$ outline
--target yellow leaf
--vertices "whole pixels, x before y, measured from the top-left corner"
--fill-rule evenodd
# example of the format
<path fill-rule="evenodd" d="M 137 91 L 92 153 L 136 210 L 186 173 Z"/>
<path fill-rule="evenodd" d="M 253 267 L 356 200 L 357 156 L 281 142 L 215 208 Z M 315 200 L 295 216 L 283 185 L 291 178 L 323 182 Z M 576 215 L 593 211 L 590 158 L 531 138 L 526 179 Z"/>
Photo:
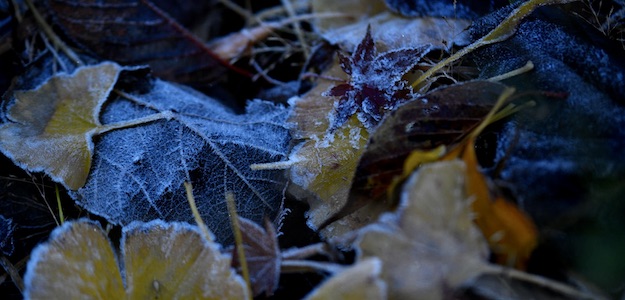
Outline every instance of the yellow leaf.
<path fill-rule="evenodd" d="M 380 277 L 382 267 L 382 263 L 380 259 L 374 257 L 364 259 L 358 262 L 354 265 L 335 275 L 323 283 L 305 298 L 307 300 L 332 300 L 336 299 L 353 300 L 379 300 L 386 299 L 386 284 Z"/>
<path fill-rule="evenodd" d="M 246 299 L 248 292 L 244 282 L 230 267 L 230 256 L 220 254 L 218 244 L 204 240 L 196 228 L 182 223 L 165 223 L 161 221 L 155 221 L 148 223 L 132 223 L 124 229 L 121 245 L 121 259 L 124 271 L 125 287 L 122 283 L 122 275 L 109 241 L 99 225 L 90 221 L 81 220 L 76 222 L 68 222 L 54 231 L 49 242 L 38 246 L 33 252 L 31 260 L 28 264 L 25 280 L 25 295 L 27 299 L 218 299 Z"/>
<path fill-rule="evenodd" d="M 0 149 L 15 162 L 23 168 L 33 171 L 44 171 L 55 180 L 65 184 L 69 188 L 74 190 L 83 186 L 89 173 L 93 148 L 92 137 L 102 125 L 99 121 L 100 108 L 106 100 L 118 77 L 121 67 L 112 63 L 103 63 L 98 66 L 79 68 L 73 75 L 65 74 L 53 76 L 42 85 L 34 90 L 15 92 L 15 103 L 7 109 L 7 116 L 10 121 L 0 125 Z"/>

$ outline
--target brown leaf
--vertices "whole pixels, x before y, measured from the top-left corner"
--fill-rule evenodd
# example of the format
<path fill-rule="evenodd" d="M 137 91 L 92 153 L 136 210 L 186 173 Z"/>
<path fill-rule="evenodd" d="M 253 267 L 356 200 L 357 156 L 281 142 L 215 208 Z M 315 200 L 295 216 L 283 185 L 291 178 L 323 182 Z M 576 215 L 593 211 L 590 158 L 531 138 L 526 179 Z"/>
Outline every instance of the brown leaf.
<path fill-rule="evenodd" d="M 271 296 L 278 286 L 282 259 L 281 252 L 278 243 L 276 231 L 269 220 L 265 218 L 265 229 L 263 229 L 255 223 L 248 219 L 239 216 L 239 224 L 242 236 L 246 260 L 250 275 L 250 281 L 254 296 L 260 295 L 264 291 L 267 297 Z M 233 266 L 238 267 L 240 264 L 236 252 L 233 252 Z"/>
<path fill-rule="evenodd" d="M 50 0 L 49 5 L 55 21 L 67 35 L 88 50 L 104 59 L 116 61 L 120 63 L 136 65 L 149 64 L 155 74 L 163 79 L 191 84 L 205 83 L 213 81 L 223 74 L 230 66 L 218 57 L 200 40 L 169 16 L 167 12 L 162 10 L 151 1 L 147 0 L 136 1 L 126 0 L 108 1 L 104 4 L 99 1 L 72 1 Z"/>
<path fill-rule="evenodd" d="M 395 177 L 402 174 L 404 162 L 410 152 L 417 149 L 426 150 L 432 149 L 440 145 L 452 145 L 472 130 L 489 112 L 505 87 L 498 83 L 483 81 L 476 81 L 440 88 L 401 106 L 385 118 L 369 139 L 367 147 L 359 161 L 352 185 L 349 199 L 343 208 L 323 223 L 322 228 L 327 225 L 351 213 L 373 201 L 382 201 Z"/>
<path fill-rule="evenodd" d="M 389 299 L 442 299 L 461 285 L 483 273 L 486 267 L 488 254 L 485 240 L 473 223 L 468 199 L 464 191 L 465 178 L 464 174 L 465 168 L 463 161 L 456 161 L 434 163 L 424 166 L 408 180 L 401 194 L 401 206 L 396 212 L 383 214 L 379 222 L 367 226 L 359 230 L 359 236 L 356 245 L 358 259 L 377 257 L 383 261 L 382 277 L 388 285 Z"/>

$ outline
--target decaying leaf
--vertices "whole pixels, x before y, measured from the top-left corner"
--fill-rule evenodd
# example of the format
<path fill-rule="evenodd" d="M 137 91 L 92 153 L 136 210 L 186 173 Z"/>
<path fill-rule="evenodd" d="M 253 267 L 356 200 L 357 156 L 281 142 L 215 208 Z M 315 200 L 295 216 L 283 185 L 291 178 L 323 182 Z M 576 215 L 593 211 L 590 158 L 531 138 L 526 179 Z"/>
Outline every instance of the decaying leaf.
<path fill-rule="evenodd" d="M 310 293 L 305 299 L 308 300 L 331 300 L 335 299 L 356 300 L 366 299 L 369 300 L 377 300 L 386 299 L 387 290 L 385 282 L 379 278 L 383 266 L 380 260 L 376 258 L 367 258 L 354 264 L 345 270 L 333 276 Z"/>
<path fill-rule="evenodd" d="M 145 0 L 138 1 L 122 0 L 111 1 L 103 4 L 96 1 L 84 1 L 80 2 L 49 0 L 49 7 L 54 16 L 55 22 L 64 30 L 67 35 L 90 51 L 104 59 L 113 60 L 123 64 L 140 65 L 149 64 L 157 76 L 167 80 L 195 84 L 211 82 L 219 78 L 230 66 L 214 54 L 205 44 L 168 15 L 168 12 L 157 6 L 153 1 Z"/>
<path fill-rule="evenodd" d="M 389 299 L 441 299 L 463 284 L 478 276 L 487 262 L 487 245 L 482 235 L 473 223 L 472 214 L 469 208 L 469 199 L 465 193 L 465 165 L 459 161 L 431 163 L 424 166 L 408 180 L 401 195 L 401 203 L 398 212 L 381 215 L 380 222 L 362 228 L 356 246 L 359 259 L 370 257 L 379 257 L 383 265 L 381 277 L 388 285 Z"/>
<path fill-rule="evenodd" d="M 366 149 L 360 158 L 353 180 L 349 197 L 342 208 L 334 211 L 332 215 L 328 215 L 321 228 L 349 214 L 370 203 L 378 201 L 384 201 L 388 190 L 394 179 L 403 173 L 404 161 L 413 150 L 430 150 L 442 145 L 448 146 L 456 143 L 478 125 L 493 107 L 505 86 L 498 83 L 483 81 L 474 81 L 440 88 L 425 95 L 412 100 L 399 107 L 385 118 L 370 137 Z"/>
<path fill-rule="evenodd" d="M 406 18 L 390 12 L 386 6 L 380 1 L 370 0 L 363 1 L 359 0 L 339 1 L 316 0 L 312 1 L 313 11 L 317 13 L 344 13 L 345 17 L 321 18 L 314 22 L 315 27 L 325 40 L 344 49 L 353 50 L 366 33 L 368 24 L 372 27 L 372 37 L 376 42 L 378 49 L 383 52 L 393 49 L 416 48 L 425 45 L 430 45 L 435 49 L 449 50 L 453 45 L 463 46 L 469 44 L 469 40 L 464 30 L 471 24 L 469 20 L 456 17 L 438 18 L 429 16 L 416 18 Z"/>
<path fill-rule="evenodd" d="M 368 132 L 359 125 L 359 121 L 354 117 L 330 135 L 326 134 L 329 127 L 329 115 L 333 113 L 333 101 L 321 94 L 333 86 L 333 82 L 320 79 L 318 85 L 301 97 L 294 98 L 291 102 L 293 109 L 288 121 L 292 125 L 291 134 L 293 138 L 303 140 L 301 144 L 297 146 L 291 152 L 289 160 L 297 162 L 289 170 L 289 176 L 291 181 L 290 192 L 307 200 L 311 208 L 308 214 L 308 223 L 315 229 L 331 212 L 334 206 L 347 198 L 349 187 L 356 165 L 368 138 Z M 324 73 L 324 76 L 346 79 L 346 75 L 336 61 L 332 68 Z"/>
<path fill-rule="evenodd" d="M 467 180 L 465 188 L 468 195 L 474 198 L 471 208 L 475 215 L 475 222 L 486 238 L 499 263 L 503 265 L 514 266 L 520 269 L 524 269 L 527 262 L 538 241 L 538 233 L 536 227 L 528 216 L 515 205 L 499 195 L 493 192 L 488 183 L 488 179 L 481 173 L 475 152 L 474 141 L 470 139 L 464 149 L 462 158 L 466 165 L 466 176 Z"/>
<path fill-rule="evenodd" d="M 28 264 L 25 280 L 26 288 L 25 299 L 145 299 L 150 298 L 177 299 L 245 299 L 248 293 L 244 281 L 230 269 L 230 257 L 219 252 L 219 245 L 203 239 L 196 227 L 181 223 L 165 223 L 161 221 L 155 221 L 148 223 L 134 223 L 124 228 L 121 246 L 121 256 L 119 265 L 106 233 L 97 224 L 90 221 L 68 222 L 53 232 L 50 241 L 37 247 L 34 251 Z"/>
<path fill-rule="evenodd" d="M 237 115 L 218 102 L 199 93 L 157 80 L 149 93 L 137 96 L 128 95 L 109 100 L 102 112 L 99 111 L 123 68 L 111 62 L 80 68 L 72 75 L 57 75 L 35 90 L 17 93 L 14 101 L 9 103 L 5 122 L 0 129 L 0 149 L 18 164 L 31 171 L 42 171 L 75 191 L 70 194 L 82 206 L 116 224 L 127 224 L 134 220 L 148 221 L 154 219 L 192 221 L 193 217 L 187 204 L 183 182 L 189 180 L 195 181 L 199 210 L 220 241 L 227 241 L 231 235 L 223 195 L 226 190 L 235 190 L 239 214 L 256 221 L 275 216 L 280 209 L 285 181 L 281 172 L 268 170 L 260 171 L 249 169 L 253 163 L 281 160 L 285 156 L 289 137 L 285 122 L 288 110 L 260 100 L 250 101 L 247 114 Z M 91 139 L 95 134 L 100 137 L 94 148 Z M 91 165 L 91 151 L 95 151 Z"/>
<path fill-rule="evenodd" d="M 267 218 L 265 221 L 265 227 L 264 229 L 255 223 L 245 218 L 239 217 L 239 225 L 243 240 L 243 245 L 245 252 L 245 256 L 250 275 L 250 282 L 254 296 L 260 295 L 264 291 L 266 296 L 271 296 L 278 286 L 280 276 L 281 262 L 282 260 L 281 251 L 278 245 L 277 235 L 273 225 Z M 237 255 L 233 255 L 233 266 L 239 266 L 239 261 Z"/>

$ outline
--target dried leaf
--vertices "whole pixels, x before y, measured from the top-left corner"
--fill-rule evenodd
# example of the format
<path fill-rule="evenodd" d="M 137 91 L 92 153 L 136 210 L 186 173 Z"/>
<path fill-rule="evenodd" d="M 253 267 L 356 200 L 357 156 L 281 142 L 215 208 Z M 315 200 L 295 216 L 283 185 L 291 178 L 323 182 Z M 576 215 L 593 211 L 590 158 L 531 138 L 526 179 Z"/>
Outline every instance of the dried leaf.
<path fill-rule="evenodd" d="M 110 243 L 104 232 L 97 224 L 90 221 L 69 222 L 53 231 L 50 241 L 37 247 L 34 251 L 28 264 L 25 280 L 26 287 L 25 299 L 138 299 L 157 298 L 172 299 L 176 298 L 213 299 L 245 299 L 247 291 L 244 281 L 230 269 L 230 258 L 219 252 L 219 245 L 203 239 L 197 228 L 181 223 L 165 223 L 161 221 L 155 221 L 148 223 L 134 223 L 124 228 L 121 246 L 121 268 L 117 261 Z"/>
<path fill-rule="evenodd" d="M 358 0 L 342 1 L 335 1 L 318 0 L 312 1 L 313 11 L 317 13 L 346 13 L 345 17 L 321 18 L 315 21 L 315 27 L 325 40 L 344 49 L 353 50 L 365 34 L 368 25 L 372 26 L 372 36 L 381 51 L 387 51 L 391 49 L 416 48 L 425 45 L 432 45 L 433 49 L 441 49 L 448 50 L 454 45 L 463 46 L 470 43 L 468 35 L 463 31 L 471 24 L 470 20 L 459 18 L 455 16 L 444 18 L 438 18 L 429 16 L 417 18 L 405 18 L 391 12 L 379 1 L 362 1 Z"/>
<path fill-rule="evenodd" d="M 91 69 L 82 69 L 71 75 L 63 74 L 54 76 L 33 91 L 17 91 L 14 96 L 17 100 L 6 111 L 8 121 L 0 126 L 0 150 L 24 169 L 37 172 L 43 171 L 55 180 L 62 183 L 71 189 L 77 189 L 83 186 L 89 173 L 94 146 L 92 140 L 97 131 L 103 127 L 99 119 L 100 110 L 117 80 L 121 68 L 115 64 L 106 63 Z"/>
<path fill-rule="evenodd" d="M 402 192 L 400 209 L 396 212 L 383 214 L 379 222 L 360 229 L 356 246 L 358 258 L 378 257 L 382 260 L 383 266 L 381 277 L 387 283 L 389 299 L 442 299 L 456 288 L 481 274 L 487 262 L 487 246 L 483 237 L 473 223 L 468 198 L 465 193 L 464 163 L 458 161 L 431 163 L 424 166 L 408 180 Z"/>
<path fill-rule="evenodd" d="M 230 66 L 215 55 L 205 44 L 168 15 L 168 12 L 163 10 L 149 0 L 134 1 L 128 0 L 119 0 L 102 3 L 98 1 L 82 1 L 78 2 L 55 0 L 49 0 L 49 7 L 54 16 L 55 21 L 69 37 L 103 59 L 112 60 L 125 64 L 136 65 L 149 64 L 155 74 L 163 79 L 192 84 L 209 83 L 219 78 Z"/>
<path fill-rule="evenodd" d="M 292 125 L 291 134 L 294 139 L 300 139 L 304 141 L 290 152 L 290 160 L 297 162 L 288 170 L 291 182 L 290 192 L 301 198 L 305 198 L 311 207 L 308 213 L 308 223 L 310 227 L 316 228 L 330 215 L 337 205 L 344 202 L 348 195 L 350 182 L 356 169 L 356 165 L 368 138 L 368 132 L 360 126 L 360 122 L 354 117 L 331 134 L 326 134 L 329 127 L 329 115 L 333 113 L 333 102 L 321 95 L 332 86 L 332 82 L 321 79 L 316 87 L 300 98 L 293 98 L 290 105 L 294 108 L 288 121 Z M 340 69 L 337 61 L 331 69 L 322 74 L 326 77 L 346 78 L 346 74 Z"/>
<path fill-rule="evenodd" d="M 146 94 L 109 100 L 100 117 L 100 109 L 122 68 L 112 63 L 105 63 L 97 66 L 79 68 L 74 75 L 54 77 L 38 89 L 17 94 L 15 101 L 8 106 L 7 120 L 0 128 L 0 149 L 11 156 L 15 162 L 30 170 L 43 171 L 71 189 L 79 188 L 86 178 L 86 184 L 70 195 L 82 206 L 116 224 L 127 224 L 134 220 L 148 221 L 154 219 L 193 221 L 192 214 L 187 204 L 183 182 L 190 180 L 195 182 L 198 208 L 208 225 L 222 242 L 230 239 L 231 233 L 223 195 L 226 190 L 235 190 L 239 214 L 256 221 L 275 216 L 280 209 L 285 181 L 281 172 L 273 170 L 256 171 L 249 168 L 254 163 L 276 161 L 285 157 L 289 137 L 285 122 L 287 110 L 259 100 L 250 102 L 247 115 L 236 115 L 218 102 L 199 93 L 160 81 L 154 82 L 152 90 Z M 94 153 L 93 162 L 89 173 L 92 146 L 91 137 L 95 134 L 100 134 Z"/>
<path fill-rule="evenodd" d="M 538 241 L 538 233 L 536 227 L 528 216 L 515 205 L 504 198 L 493 193 L 486 177 L 480 172 L 475 151 L 473 140 L 469 140 L 463 151 L 462 158 L 466 165 L 466 193 L 475 199 L 470 206 L 475 215 L 475 222 L 486 238 L 499 263 L 504 265 L 513 266 L 520 269 L 524 269 L 527 262 Z"/>
<path fill-rule="evenodd" d="M 253 222 L 245 218 L 239 217 L 239 224 L 243 239 L 243 245 L 248 268 L 250 273 L 250 281 L 254 296 L 258 296 L 264 291 L 267 297 L 271 296 L 278 286 L 282 259 L 281 252 L 278 243 L 277 235 L 272 223 L 267 218 L 265 221 L 265 230 Z M 238 256 L 233 255 L 233 266 L 239 266 Z"/>
<path fill-rule="evenodd" d="M 323 224 L 321 228 L 347 215 L 372 202 L 384 200 L 389 188 L 395 179 L 403 173 L 404 163 L 409 154 L 415 150 L 430 150 L 442 145 L 451 145 L 457 142 L 479 124 L 492 108 L 505 86 L 497 83 L 484 81 L 476 81 L 440 88 L 400 106 L 383 120 L 370 138 L 367 146 L 359 162 L 353 180 L 349 198 L 342 208 L 336 210 Z"/>
<path fill-rule="evenodd" d="M 306 300 L 327 300 L 338 299 L 355 300 L 368 299 L 366 300 L 386 299 L 386 283 L 380 279 L 380 274 L 383 266 L 381 261 L 376 258 L 368 258 L 358 262 L 341 272 L 333 276 L 307 295 Z"/>

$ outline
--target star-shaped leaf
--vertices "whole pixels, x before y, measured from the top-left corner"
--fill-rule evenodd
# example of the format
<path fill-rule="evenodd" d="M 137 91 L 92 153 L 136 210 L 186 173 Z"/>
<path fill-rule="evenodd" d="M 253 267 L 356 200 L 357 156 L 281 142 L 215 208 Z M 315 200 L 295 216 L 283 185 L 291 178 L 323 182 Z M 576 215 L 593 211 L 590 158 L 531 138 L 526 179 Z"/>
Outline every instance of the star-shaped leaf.
<path fill-rule="evenodd" d="M 401 77 L 418 63 L 423 56 L 429 52 L 431 45 L 425 45 L 414 48 L 397 49 L 380 54 L 377 53 L 374 40 L 372 39 L 370 27 L 368 27 L 366 35 L 350 57 L 338 52 L 341 69 L 350 76 L 349 82 L 335 86 L 326 93 L 327 96 L 335 96 L 340 97 L 336 110 L 336 115 L 330 129 L 336 129 L 346 122 L 352 115 L 357 114 L 365 127 L 370 128 L 375 126 L 382 118 L 385 112 L 392 110 L 398 104 L 410 98 L 411 90 L 401 82 Z"/>

